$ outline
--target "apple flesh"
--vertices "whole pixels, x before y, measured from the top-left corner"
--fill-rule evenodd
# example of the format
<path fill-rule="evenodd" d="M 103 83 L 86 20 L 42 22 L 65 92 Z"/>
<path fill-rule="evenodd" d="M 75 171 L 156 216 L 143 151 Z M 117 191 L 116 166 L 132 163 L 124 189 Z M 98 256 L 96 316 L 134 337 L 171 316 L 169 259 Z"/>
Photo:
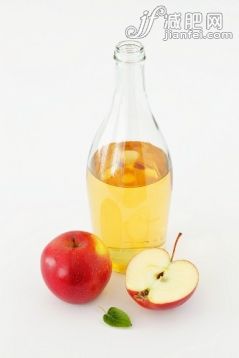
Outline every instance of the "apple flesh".
<path fill-rule="evenodd" d="M 111 260 L 107 249 L 103 243 L 94 235 L 90 233 L 82 231 L 72 231 L 63 234 L 57 237 L 48 244 L 43 251 L 41 257 L 41 270 L 44 281 L 50 290 L 59 298 L 70 303 L 84 303 L 92 300 L 99 295 L 106 285 L 110 278 L 112 270 Z"/>
<path fill-rule="evenodd" d="M 154 248 L 155 249 L 146 249 L 135 256 L 128 265 L 126 273 L 126 288 L 131 297 L 140 305 L 146 308 L 153 309 L 166 309 L 175 307 L 182 304 L 190 298 L 198 285 L 199 275 L 197 268 L 190 262 L 186 260 L 180 260 L 172 261 L 172 259 L 166 250 Z"/>

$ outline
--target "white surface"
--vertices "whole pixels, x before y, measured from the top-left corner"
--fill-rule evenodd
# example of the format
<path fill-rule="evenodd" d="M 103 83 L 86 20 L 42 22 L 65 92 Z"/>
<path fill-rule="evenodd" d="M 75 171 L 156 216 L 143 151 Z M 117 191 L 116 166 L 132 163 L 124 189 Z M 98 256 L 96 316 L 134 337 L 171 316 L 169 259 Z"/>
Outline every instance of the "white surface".
<path fill-rule="evenodd" d="M 175 310 L 163 312 L 153 312 L 142 309 L 129 298 L 124 288 L 124 277 L 115 273 L 103 294 L 95 302 L 82 306 L 72 306 L 59 301 L 46 288 L 41 278 L 39 267 L 40 254 L 46 243 L 59 233 L 72 229 L 91 230 L 86 194 L 85 171 L 87 155 L 95 130 L 108 112 L 113 89 L 114 69 L 112 54 L 115 43 L 124 38 L 125 27 L 131 24 L 137 25 L 144 9 L 151 10 L 160 3 L 153 1 L 120 1 L 117 5 L 112 1 L 84 1 L 62 0 L 24 1 L 2 0 L 0 4 L 0 160 L 1 164 L 0 209 L 1 236 L 0 265 L 0 330 L 0 357 L 4 358 L 127 357 L 147 357 L 153 352 L 159 357 L 169 358 L 214 357 L 236 357 L 238 353 L 236 332 L 239 312 L 238 245 L 239 180 L 238 157 L 238 89 L 238 24 L 239 6 L 237 1 L 203 1 L 194 6 L 188 1 L 164 3 L 170 12 L 181 11 L 223 11 L 225 30 L 234 31 L 234 40 L 162 41 L 162 28 L 156 23 L 150 35 L 144 40 L 147 55 L 146 70 L 146 85 L 153 111 L 166 138 L 171 152 L 174 168 L 174 190 L 169 227 L 167 247 L 171 249 L 174 238 L 179 231 L 184 232 L 184 239 L 180 242 L 176 257 L 190 259 L 199 267 L 200 283 L 198 290 L 188 303 Z M 133 328 L 129 330 L 119 330 L 103 325 L 100 307 L 118 306 L 126 310 L 132 318 Z"/>

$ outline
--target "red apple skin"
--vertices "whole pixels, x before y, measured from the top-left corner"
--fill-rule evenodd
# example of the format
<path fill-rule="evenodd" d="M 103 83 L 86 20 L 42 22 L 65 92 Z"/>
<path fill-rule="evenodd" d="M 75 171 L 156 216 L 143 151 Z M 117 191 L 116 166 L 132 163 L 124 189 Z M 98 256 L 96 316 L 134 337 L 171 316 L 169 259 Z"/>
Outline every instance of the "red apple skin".
<path fill-rule="evenodd" d="M 137 297 L 138 293 L 139 292 L 128 290 L 127 290 L 129 294 L 133 299 L 136 302 L 141 306 L 148 309 L 159 310 L 165 310 L 173 308 L 177 308 L 176 307 L 181 305 L 189 299 L 193 294 L 196 289 L 196 286 L 193 291 L 189 294 L 181 299 L 175 301 L 162 304 L 157 304 L 153 303 L 146 299 Z"/>
<path fill-rule="evenodd" d="M 67 302 L 76 304 L 89 302 L 97 297 L 102 291 L 110 279 L 112 268 L 111 260 L 108 251 L 102 242 L 94 235 L 90 233 L 82 231 L 70 231 L 62 234 L 51 241 L 44 249 L 41 256 L 41 270 L 44 281 L 50 290 L 59 298 Z"/>

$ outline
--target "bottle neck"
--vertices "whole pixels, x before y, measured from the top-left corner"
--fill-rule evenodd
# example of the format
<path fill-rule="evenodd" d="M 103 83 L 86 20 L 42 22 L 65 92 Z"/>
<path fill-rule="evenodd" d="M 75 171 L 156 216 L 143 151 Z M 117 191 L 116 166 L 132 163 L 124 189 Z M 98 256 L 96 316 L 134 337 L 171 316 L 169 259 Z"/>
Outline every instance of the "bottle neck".
<path fill-rule="evenodd" d="M 135 100 L 139 98 L 137 97 L 145 96 L 145 89 L 144 70 L 144 66 L 143 62 L 133 63 L 126 63 L 116 61 L 116 86 L 115 93 L 123 97 L 127 97 L 128 99 Z"/>
<path fill-rule="evenodd" d="M 152 117 L 151 112 L 149 107 L 145 90 L 144 71 L 144 63 L 145 55 L 143 46 L 139 43 L 135 41 L 123 41 L 116 46 L 114 57 L 116 61 L 116 86 L 112 104 L 108 120 L 108 125 L 114 133 L 114 137 L 120 141 L 121 138 L 139 138 L 144 131 L 145 127 L 149 125 L 147 123 Z"/>
<path fill-rule="evenodd" d="M 115 138 L 122 138 L 126 137 L 131 138 L 139 137 L 143 133 L 144 129 L 148 124 L 146 124 L 151 118 L 151 113 L 149 107 L 145 90 L 144 75 L 144 68 L 143 61 L 135 63 L 116 62 L 116 85 L 112 105 L 108 119 L 109 120 L 109 124 L 115 132 Z"/>

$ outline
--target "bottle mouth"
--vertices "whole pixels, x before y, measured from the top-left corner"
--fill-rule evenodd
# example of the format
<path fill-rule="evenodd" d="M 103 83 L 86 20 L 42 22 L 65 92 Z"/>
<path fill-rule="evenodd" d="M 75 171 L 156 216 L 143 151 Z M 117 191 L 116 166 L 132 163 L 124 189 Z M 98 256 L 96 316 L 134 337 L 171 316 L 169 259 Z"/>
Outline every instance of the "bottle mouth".
<path fill-rule="evenodd" d="M 114 59 L 121 62 L 132 63 L 140 62 L 141 61 L 145 60 L 145 55 L 144 46 L 139 41 L 131 40 L 126 40 L 118 43 L 115 48 L 114 55 Z"/>

